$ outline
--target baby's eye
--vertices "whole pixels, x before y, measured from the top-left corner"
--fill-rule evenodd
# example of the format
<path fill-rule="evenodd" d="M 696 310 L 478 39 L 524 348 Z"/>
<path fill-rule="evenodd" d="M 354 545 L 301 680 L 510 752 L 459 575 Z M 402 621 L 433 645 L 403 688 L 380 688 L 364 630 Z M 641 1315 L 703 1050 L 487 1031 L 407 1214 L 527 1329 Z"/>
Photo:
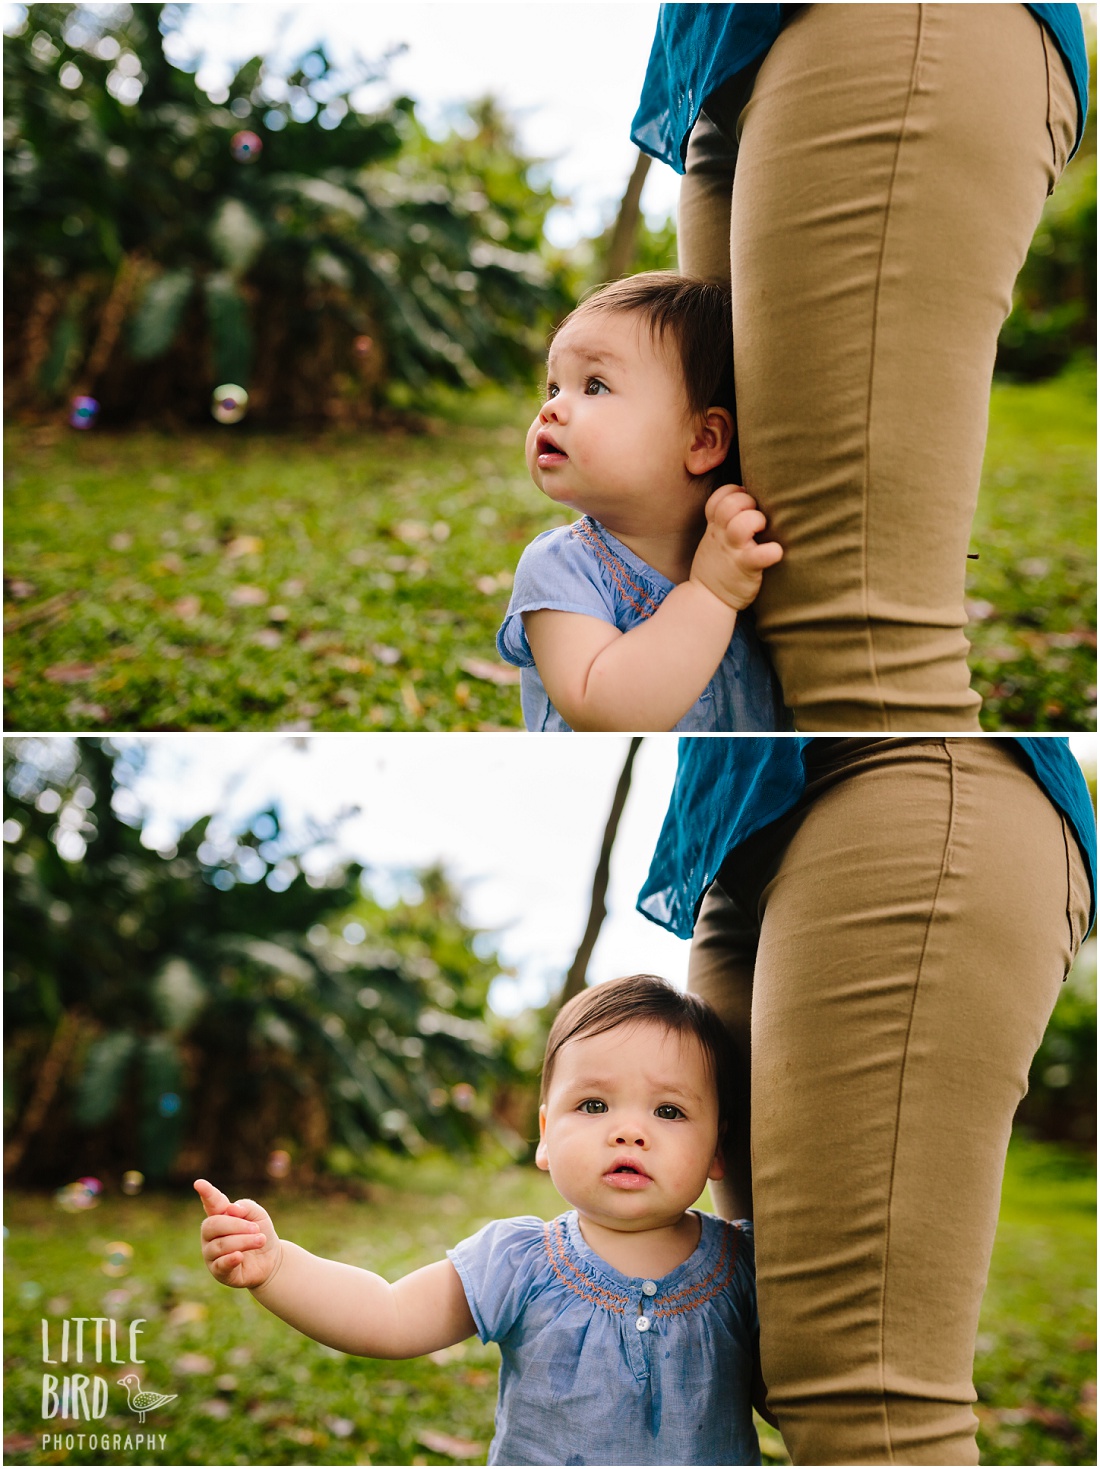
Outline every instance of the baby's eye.
<path fill-rule="evenodd" d="M 675 1120 L 685 1115 L 680 1108 L 672 1104 L 664 1104 L 655 1109 L 655 1115 L 662 1120 Z"/>
<path fill-rule="evenodd" d="M 544 399 L 550 399 L 556 397 L 559 391 L 557 383 L 547 383 L 545 388 Z"/>
<path fill-rule="evenodd" d="M 610 392 L 609 388 L 600 380 L 596 378 L 590 378 L 586 385 L 585 393 L 592 396 Z"/>
<path fill-rule="evenodd" d="M 581 1103 L 578 1110 L 589 1115 L 597 1115 L 607 1111 L 607 1104 L 601 1100 L 592 1098 L 588 1099 Z"/>

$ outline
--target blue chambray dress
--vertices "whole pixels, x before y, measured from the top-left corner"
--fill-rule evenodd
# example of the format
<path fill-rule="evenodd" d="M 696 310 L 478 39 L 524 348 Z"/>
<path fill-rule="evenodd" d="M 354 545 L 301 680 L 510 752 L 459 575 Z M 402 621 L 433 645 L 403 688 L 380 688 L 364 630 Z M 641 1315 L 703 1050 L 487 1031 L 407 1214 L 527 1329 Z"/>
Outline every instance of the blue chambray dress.
<path fill-rule="evenodd" d="M 481 1341 L 498 1341 L 502 1358 L 495 1433 L 488 1459 L 490 1465 L 744 1465 L 761 1463 L 751 1407 L 751 1387 L 758 1337 L 751 1224 L 700 1214 L 702 1233 L 696 1252 L 673 1272 L 652 1282 L 623 1275 L 589 1249 L 580 1231 L 575 1210 L 548 1223 L 531 1216 L 493 1222 L 447 1253 L 460 1276 Z"/>
<path fill-rule="evenodd" d="M 525 549 L 519 564 L 506 616 L 496 638 L 500 657 L 521 669 L 521 702 L 526 729 L 554 733 L 571 729 L 550 701 L 535 664 L 522 622 L 522 613 L 543 609 L 567 611 L 595 617 L 626 632 L 652 616 L 675 584 L 628 549 L 592 517 L 586 516 L 571 525 L 542 533 Z M 793 727 L 769 660 L 755 632 L 751 616 L 741 612 L 724 658 L 701 696 L 673 728 L 680 732 L 717 731 L 775 732 Z"/>

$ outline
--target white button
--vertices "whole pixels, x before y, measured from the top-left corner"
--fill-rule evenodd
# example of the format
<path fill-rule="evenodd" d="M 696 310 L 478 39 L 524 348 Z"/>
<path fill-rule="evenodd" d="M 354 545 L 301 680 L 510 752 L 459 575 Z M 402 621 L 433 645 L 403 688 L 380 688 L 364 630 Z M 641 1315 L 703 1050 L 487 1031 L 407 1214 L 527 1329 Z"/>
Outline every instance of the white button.
<path fill-rule="evenodd" d="M 654 1296 L 657 1292 L 657 1284 L 651 1280 L 647 1280 L 643 1282 L 642 1289 L 643 1294 L 650 1297 Z"/>
<path fill-rule="evenodd" d="M 636 1320 L 636 1327 L 640 1332 L 644 1332 L 650 1330 L 650 1321 L 648 1317 L 644 1315 L 639 1315 Z"/>

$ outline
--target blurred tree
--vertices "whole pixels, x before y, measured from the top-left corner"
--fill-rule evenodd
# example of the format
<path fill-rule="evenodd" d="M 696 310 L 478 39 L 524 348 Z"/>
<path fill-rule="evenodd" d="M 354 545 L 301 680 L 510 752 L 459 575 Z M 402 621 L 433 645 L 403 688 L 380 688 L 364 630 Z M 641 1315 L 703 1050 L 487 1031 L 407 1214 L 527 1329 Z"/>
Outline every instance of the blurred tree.
<path fill-rule="evenodd" d="M 289 1151 L 300 1179 L 328 1166 L 347 1172 L 373 1143 L 413 1152 L 429 1142 L 460 1150 L 474 1145 L 488 1123 L 485 1089 L 515 1077 L 508 1031 L 485 1016 L 489 983 L 501 971 L 495 955 L 463 921 L 458 894 L 438 869 L 419 875 L 419 895 L 387 909 L 363 894 L 359 866 L 332 866 L 323 879 L 302 870 L 306 851 L 328 843 L 332 833 L 314 831 L 304 850 L 287 837 L 274 810 L 259 813 L 246 831 L 229 835 L 210 817 L 196 823 L 169 853 L 152 851 L 141 843 L 142 812 L 127 783 L 135 755 L 99 740 L 21 739 L 6 742 L 4 771 L 6 1164 L 21 1181 L 60 1182 L 77 1171 L 115 1174 L 136 1167 L 153 1179 L 211 1172 L 240 1181 L 262 1178 L 273 1150 Z"/>
<path fill-rule="evenodd" d="M 162 37 L 178 20 L 178 6 L 35 4 L 20 29 L 5 37 L 5 292 L 8 405 L 20 409 L 56 405 L 69 391 L 95 394 L 107 421 L 159 413 L 189 419 L 206 417 L 214 385 L 234 381 L 250 391 L 250 414 L 263 423 L 351 418 L 377 408 L 389 384 L 418 388 L 437 380 L 455 385 L 526 374 L 543 346 L 537 323 L 568 306 L 562 271 L 541 253 L 542 222 L 555 200 L 549 188 L 535 186 L 510 126 L 490 101 L 474 106 L 469 127 L 438 144 L 427 137 L 406 97 L 366 116 L 350 98 L 385 68 L 360 64 L 354 73 L 338 73 L 323 49 L 311 53 L 286 77 L 272 74 L 258 58 L 245 64 L 217 103 L 165 56 Z"/>

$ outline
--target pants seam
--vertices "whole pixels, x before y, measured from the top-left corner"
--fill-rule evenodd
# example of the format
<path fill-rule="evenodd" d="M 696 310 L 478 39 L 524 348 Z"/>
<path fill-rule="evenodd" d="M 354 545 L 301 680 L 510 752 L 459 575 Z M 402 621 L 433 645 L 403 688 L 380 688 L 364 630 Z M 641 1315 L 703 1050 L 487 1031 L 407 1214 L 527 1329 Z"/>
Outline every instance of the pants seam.
<path fill-rule="evenodd" d="M 916 42 L 905 105 L 894 153 L 886 199 L 873 296 L 871 327 L 870 361 L 867 389 L 867 409 L 865 417 L 861 528 L 861 599 L 872 684 L 884 728 L 892 726 L 880 680 L 871 617 L 869 590 L 869 522 L 872 403 L 873 399 L 878 335 L 880 296 L 883 282 L 884 260 L 901 151 L 905 138 L 910 108 L 915 91 L 924 33 L 924 5 L 917 5 L 918 22 Z"/>
<path fill-rule="evenodd" d="M 957 773 L 950 742 L 944 741 L 944 748 L 948 766 L 949 788 L 948 820 L 939 873 L 936 882 L 917 965 L 907 1021 L 898 1081 L 894 1137 L 887 1194 L 880 1303 L 879 1349 L 880 1390 L 882 1397 L 885 1441 L 890 1464 L 896 1462 L 891 1438 L 885 1373 L 886 1351 L 886 1313 L 892 1212 L 903 1096 L 914 1015 L 932 928 L 936 918 L 943 883 L 948 874 L 954 838 L 957 801 Z"/>

